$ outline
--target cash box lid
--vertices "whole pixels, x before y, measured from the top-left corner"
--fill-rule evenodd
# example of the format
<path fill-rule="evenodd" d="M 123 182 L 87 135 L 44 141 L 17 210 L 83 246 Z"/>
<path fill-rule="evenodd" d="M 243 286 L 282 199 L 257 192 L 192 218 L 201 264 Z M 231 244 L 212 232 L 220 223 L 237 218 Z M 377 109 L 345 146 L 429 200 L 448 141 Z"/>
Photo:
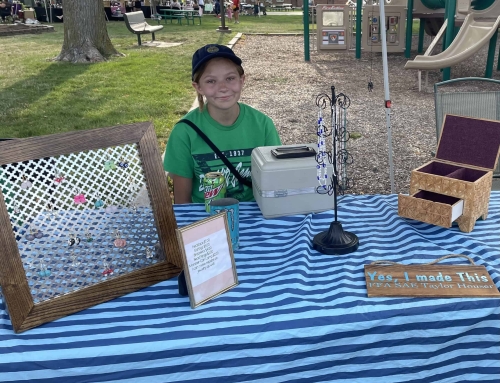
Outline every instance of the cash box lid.
<path fill-rule="evenodd" d="M 500 121 L 496 121 L 476 118 L 453 115 L 445 115 L 437 150 L 436 158 L 447 161 L 463 165 L 470 165 L 486 169 L 492 170 L 496 167 L 500 150 Z"/>
<path fill-rule="evenodd" d="M 293 147 L 297 145 L 283 145 L 281 146 L 268 146 L 255 148 L 252 152 L 252 181 L 258 189 L 263 192 L 289 190 L 298 191 L 295 189 L 300 189 L 303 191 L 312 187 L 313 192 L 318 185 L 317 176 L 317 164 L 315 156 L 299 158 L 277 158 L 272 154 L 272 150 L 279 148 Z M 317 147 L 317 144 L 305 144 L 305 146 L 312 148 Z M 332 174 L 332 166 L 328 165 L 328 175 Z"/>

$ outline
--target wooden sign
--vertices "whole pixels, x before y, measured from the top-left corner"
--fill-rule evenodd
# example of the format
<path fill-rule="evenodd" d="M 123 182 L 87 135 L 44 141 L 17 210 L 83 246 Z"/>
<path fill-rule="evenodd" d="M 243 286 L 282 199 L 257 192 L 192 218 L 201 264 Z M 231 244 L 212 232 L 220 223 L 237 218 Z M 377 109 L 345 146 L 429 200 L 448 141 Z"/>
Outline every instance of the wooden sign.
<path fill-rule="evenodd" d="M 435 265 L 364 265 L 368 297 L 489 297 L 500 297 L 500 293 L 484 266 L 456 265 L 451 266 Z"/>
<path fill-rule="evenodd" d="M 193 309 L 237 285 L 238 281 L 228 224 L 227 212 L 223 212 L 176 230 L 179 243 L 182 251 L 185 277 L 191 305 Z"/>

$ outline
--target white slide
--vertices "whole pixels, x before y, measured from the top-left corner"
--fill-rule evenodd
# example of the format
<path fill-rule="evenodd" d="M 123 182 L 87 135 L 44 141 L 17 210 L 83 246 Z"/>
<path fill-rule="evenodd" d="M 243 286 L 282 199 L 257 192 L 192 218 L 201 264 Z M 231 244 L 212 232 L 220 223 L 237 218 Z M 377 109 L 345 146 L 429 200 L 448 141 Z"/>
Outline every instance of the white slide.
<path fill-rule="evenodd" d="M 499 28 L 500 22 L 500 16 L 497 17 L 496 21 L 476 21 L 473 12 L 466 17 L 456 37 L 446 50 L 436 55 L 431 56 L 419 55 L 413 60 L 408 61 L 405 66 L 405 69 L 432 70 L 450 67 L 472 56 L 484 45 L 488 43 L 495 32 Z"/>

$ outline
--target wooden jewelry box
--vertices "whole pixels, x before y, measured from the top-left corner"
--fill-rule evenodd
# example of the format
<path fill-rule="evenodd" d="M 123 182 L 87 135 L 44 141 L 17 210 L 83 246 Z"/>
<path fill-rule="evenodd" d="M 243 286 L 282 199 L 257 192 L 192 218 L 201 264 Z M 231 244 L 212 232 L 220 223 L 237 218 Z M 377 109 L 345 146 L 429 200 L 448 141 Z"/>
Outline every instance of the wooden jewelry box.
<path fill-rule="evenodd" d="M 398 195 L 398 212 L 400 216 L 448 228 L 456 220 L 461 231 L 471 233 L 478 218 L 487 219 L 493 171 L 496 166 L 500 152 L 500 121 L 496 121 L 451 115 L 446 115 L 444 119 L 435 159 L 416 169 L 411 172 L 409 195 Z"/>

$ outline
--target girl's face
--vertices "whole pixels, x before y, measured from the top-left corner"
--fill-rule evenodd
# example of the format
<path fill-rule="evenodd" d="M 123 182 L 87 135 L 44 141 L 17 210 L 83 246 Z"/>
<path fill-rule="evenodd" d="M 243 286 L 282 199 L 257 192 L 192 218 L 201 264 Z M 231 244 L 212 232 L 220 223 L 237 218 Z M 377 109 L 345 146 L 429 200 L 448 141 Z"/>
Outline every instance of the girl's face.
<path fill-rule="evenodd" d="M 228 59 L 222 58 L 216 58 L 209 61 L 203 73 L 200 78 L 198 83 L 193 82 L 193 87 L 201 94 L 206 97 L 207 103 L 210 108 L 215 108 L 224 111 L 228 111 L 235 107 L 240 98 L 241 92 L 245 79 L 244 75 L 240 76 L 237 65 Z"/>

